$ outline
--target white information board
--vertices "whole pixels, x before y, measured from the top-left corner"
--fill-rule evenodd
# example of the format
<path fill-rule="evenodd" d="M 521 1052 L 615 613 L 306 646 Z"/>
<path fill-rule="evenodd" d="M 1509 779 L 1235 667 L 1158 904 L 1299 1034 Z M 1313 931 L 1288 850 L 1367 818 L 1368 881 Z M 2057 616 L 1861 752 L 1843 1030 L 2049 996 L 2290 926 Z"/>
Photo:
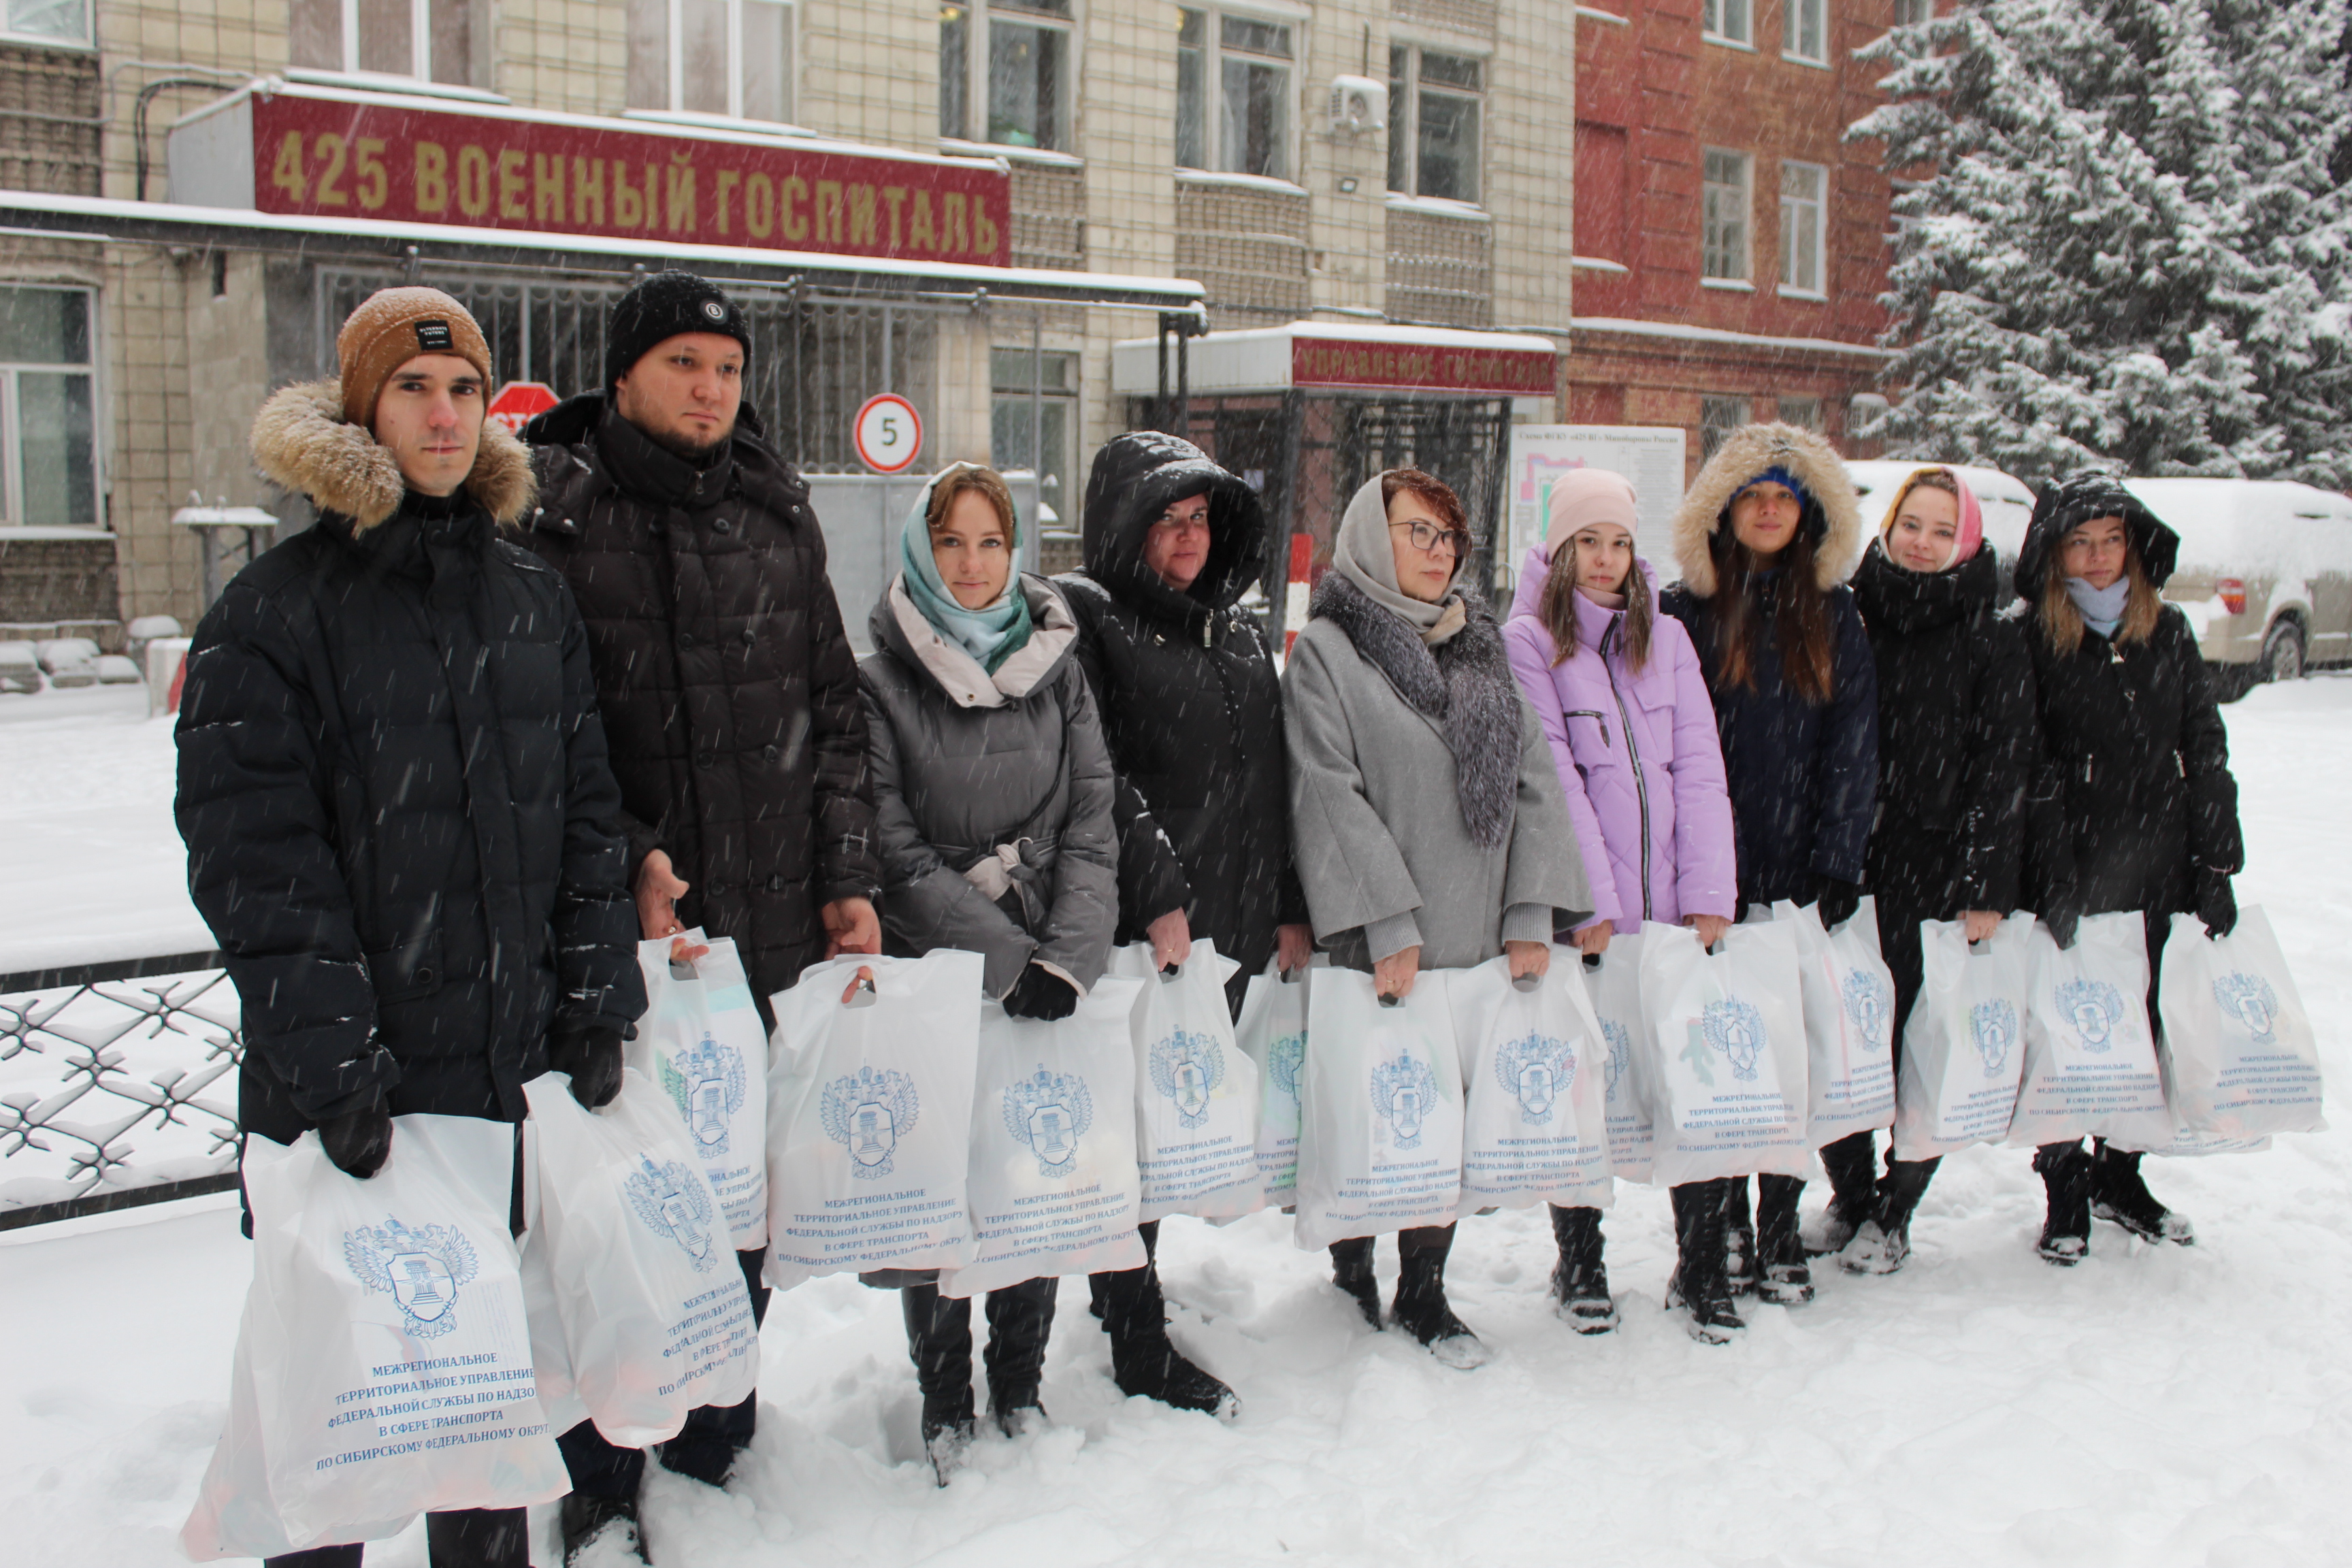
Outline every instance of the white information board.
<path fill-rule="evenodd" d="M 1507 565 L 1515 579 L 1528 549 L 1543 540 L 1553 478 L 1577 468 L 1597 468 L 1622 474 L 1633 484 L 1637 500 L 1636 551 L 1656 568 L 1661 582 L 1671 582 L 1680 574 L 1671 553 L 1671 522 L 1685 489 L 1686 434 L 1682 428 L 1610 426 L 1512 426 L 1507 500 Z"/>

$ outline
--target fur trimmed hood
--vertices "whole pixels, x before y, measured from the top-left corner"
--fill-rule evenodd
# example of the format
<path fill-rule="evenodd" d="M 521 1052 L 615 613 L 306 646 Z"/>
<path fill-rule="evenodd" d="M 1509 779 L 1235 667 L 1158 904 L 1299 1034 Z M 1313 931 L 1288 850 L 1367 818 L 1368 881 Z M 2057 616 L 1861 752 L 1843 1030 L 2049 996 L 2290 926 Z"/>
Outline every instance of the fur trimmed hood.
<path fill-rule="evenodd" d="M 355 536 L 378 525 L 397 512 L 406 489 L 394 457 L 367 430 L 344 421 L 340 382 L 332 378 L 289 385 L 268 397 L 257 415 L 249 439 L 252 457 L 265 479 L 306 496 L 322 510 L 351 518 Z M 463 486 L 467 493 L 484 506 L 500 530 L 512 529 L 534 499 L 537 489 L 527 449 L 502 425 L 486 419 L 476 460 Z"/>
<path fill-rule="evenodd" d="M 1684 584 L 1699 597 L 1712 597 L 1717 584 L 1712 537 L 1726 524 L 1728 505 L 1738 492 L 1772 468 L 1782 468 L 1797 478 L 1812 498 L 1799 525 L 1814 539 L 1816 584 L 1825 592 L 1844 580 L 1858 563 L 1865 542 L 1856 493 L 1841 458 L 1822 436 L 1785 423 L 1747 425 L 1732 433 L 1700 472 L 1675 516 L 1672 542 Z"/>

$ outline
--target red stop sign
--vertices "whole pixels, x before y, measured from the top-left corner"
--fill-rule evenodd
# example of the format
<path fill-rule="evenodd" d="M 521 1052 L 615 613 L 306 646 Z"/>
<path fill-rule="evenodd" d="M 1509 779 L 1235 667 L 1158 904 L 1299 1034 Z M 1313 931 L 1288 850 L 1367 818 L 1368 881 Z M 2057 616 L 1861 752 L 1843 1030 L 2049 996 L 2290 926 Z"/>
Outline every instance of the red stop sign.
<path fill-rule="evenodd" d="M 511 433 L 519 435 L 523 425 L 535 416 L 556 406 L 560 400 L 551 387 L 539 382 L 510 382 L 501 388 L 487 407 L 487 416 L 503 425 Z"/>

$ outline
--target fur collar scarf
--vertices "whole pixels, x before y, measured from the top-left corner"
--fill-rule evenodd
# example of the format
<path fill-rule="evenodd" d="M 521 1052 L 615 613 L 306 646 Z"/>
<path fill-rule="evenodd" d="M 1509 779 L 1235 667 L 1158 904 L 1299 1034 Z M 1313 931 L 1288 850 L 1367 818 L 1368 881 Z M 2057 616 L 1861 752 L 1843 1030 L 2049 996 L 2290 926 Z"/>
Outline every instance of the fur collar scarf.
<path fill-rule="evenodd" d="M 1378 669 L 1404 700 L 1440 731 L 1454 758 L 1458 800 L 1473 840 L 1489 849 L 1504 843 L 1513 818 L 1522 743 L 1522 703 L 1496 621 L 1484 603 L 1465 593 L 1459 597 L 1466 616 L 1461 631 L 1433 647 L 1424 643 L 1419 631 L 1373 601 L 1337 571 L 1327 573 L 1312 596 L 1310 616 L 1330 620 L 1345 633 L 1360 657 Z"/>
<path fill-rule="evenodd" d="M 309 498 L 322 511 L 351 518 L 354 537 L 378 526 L 398 511 L 407 489 L 393 455 L 366 430 L 342 419 L 341 384 L 332 378 L 287 386 L 267 400 L 255 419 L 249 444 L 257 469 L 271 482 Z M 463 489 L 486 509 L 500 530 L 512 528 L 533 500 L 536 487 L 527 450 L 502 425 L 486 419 L 476 460 Z"/>
<path fill-rule="evenodd" d="M 1770 468 L 1784 468 L 1796 477 L 1813 499 L 1800 525 L 1813 534 L 1815 584 L 1825 593 L 1845 580 L 1862 554 L 1865 539 L 1853 485 L 1834 448 L 1820 434 L 1784 424 L 1747 425 L 1730 434 L 1699 473 L 1676 512 L 1673 525 L 1673 545 L 1683 583 L 1700 598 L 1712 598 L 1718 584 L 1716 534 L 1729 531 L 1728 505 L 1735 495 Z"/>

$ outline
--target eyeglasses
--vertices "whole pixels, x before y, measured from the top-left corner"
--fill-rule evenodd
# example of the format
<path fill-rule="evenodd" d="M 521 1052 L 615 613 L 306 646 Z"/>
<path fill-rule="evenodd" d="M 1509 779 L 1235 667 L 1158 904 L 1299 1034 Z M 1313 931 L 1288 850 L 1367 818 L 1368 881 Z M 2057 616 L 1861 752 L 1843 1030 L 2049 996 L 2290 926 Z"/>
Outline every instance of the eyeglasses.
<path fill-rule="evenodd" d="M 1473 541 L 1471 533 L 1465 530 L 1438 528 L 1425 521 L 1415 521 L 1408 523 L 1391 523 L 1391 528 L 1406 528 L 1413 547 L 1426 553 L 1441 551 L 1458 560 L 1469 552 Z"/>

